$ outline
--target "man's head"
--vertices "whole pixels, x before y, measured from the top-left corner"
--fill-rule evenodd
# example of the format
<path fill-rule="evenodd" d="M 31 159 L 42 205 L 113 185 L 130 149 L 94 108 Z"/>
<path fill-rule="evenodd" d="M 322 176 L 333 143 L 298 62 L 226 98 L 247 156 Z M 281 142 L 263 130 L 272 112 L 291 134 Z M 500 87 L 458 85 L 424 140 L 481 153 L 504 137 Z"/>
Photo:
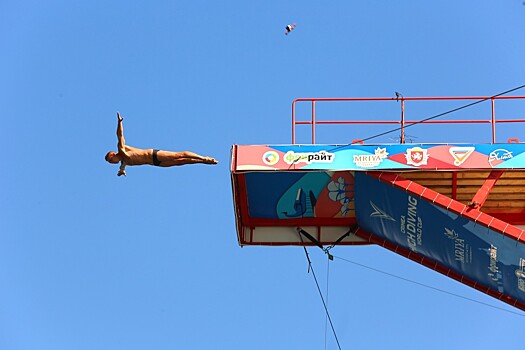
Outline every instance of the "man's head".
<path fill-rule="evenodd" d="M 118 153 L 112 152 L 114 151 L 110 151 L 106 154 L 105 159 L 106 161 L 112 164 L 116 164 L 120 162 L 120 160 L 117 154 Z"/>

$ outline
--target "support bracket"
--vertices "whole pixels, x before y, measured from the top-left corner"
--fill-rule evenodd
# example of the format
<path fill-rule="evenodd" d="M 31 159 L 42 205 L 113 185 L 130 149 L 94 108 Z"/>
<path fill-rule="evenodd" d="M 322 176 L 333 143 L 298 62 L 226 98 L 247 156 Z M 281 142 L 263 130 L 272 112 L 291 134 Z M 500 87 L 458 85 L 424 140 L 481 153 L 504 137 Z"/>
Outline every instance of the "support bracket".
<path fill-rule="evenodd" d="M 467 204 L 470 208 L 474 209 L 478 209 L 482 207 L 491 191 L 500 177 L 503 175 L 504 171 L 502 170 L 492 170 L 483 184 L 474 196 L 472 200 Z"/>
<path fill-rule="evenodd" d="M 348 231 L 339 238 L 331 245 L 325 248 L 316 238 L 300 227 L 297 227 L 297 232 L 309 240 L 322 250 L 327 254 L 329 259 L 333 261 L 333 255 L 331 255 L 329 251 L 333 248 L 345 238 L 351 234 L 352 234 L 356 233 L 358 229 L 358 225 L 354 224 Z"/>

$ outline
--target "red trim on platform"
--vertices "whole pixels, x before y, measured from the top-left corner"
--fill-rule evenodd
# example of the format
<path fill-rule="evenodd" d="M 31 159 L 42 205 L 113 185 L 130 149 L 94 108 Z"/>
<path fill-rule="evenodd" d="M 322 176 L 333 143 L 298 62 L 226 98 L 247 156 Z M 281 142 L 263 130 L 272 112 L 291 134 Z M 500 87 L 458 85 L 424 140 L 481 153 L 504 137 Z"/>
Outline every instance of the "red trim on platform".
<path fill-rule="evenodd" d="M 251 226 L 264 226 L 269 227 L 273 226 L 288 227 L 313 226 L 318 227 L 329 227 L 327 226 L 340 227 L 346 226 L 350 227 L 356 223 L 356 218 L 314 218 L 310 217 L 308 218 L 301 218 L 279 219 L 273 219 L 251 218 L 250 223 Z"/>
<path fill-rule="evenodd" d="M 242 229 L 242 224 L 241 213 L 239 193 L 237 177 L 233 174 L 231 174 L 232 182 L 232 193 L 234 204 L 234 208 L 236 220 L 236 227 L 238 235 L 238 240 L 241 244 L 241 240 L 240 233 Z"/>
<path fill-rule="evenodd" d="M 245 176 L 241 174 L 232 174 L 233 194 L 233 198 L 235 207 L 236 215 L 236 225 L 237 231 L 238 241 L 242 246 L 245 242 L 244 237 L 244 233 L 243 228 L 250 225 L 248 213 L 247 195 L 245 179 Z"/>
<path fill-rule="evenodd" d="M 232 174 L 236 172 L 237 164 L 237 159 L 238 145 L 234 144 L 232 147 L 232 153 L 231 151 L 232 158 L 231 156 L 230 170 Z"/>
<path fill-rule="evenodd" d="M 300 242 L 249 242 L 245 241 L 245 243 L 241 246 L 314 246 L 316 247 L 317 245 L 308 241 Z M 338 242 L 338 246 L 355 246 L 370 245 L 374 243 L 368 241 L 359 241 L 353 242 L 343 241 L 339 243 Z M 326 246 L 333 244 L 333 242 L 326 242 L 320 241 L 321 245 Z"/>
<path fill-rule="evenodd" d="M 505 221 L 513 224 L 514 225 L 525 225 L 525 211 L 522 211 L 514 213 L 510 213 L 498 211 L 491 211 L 486 213 L 490 215 L 503 221 Z"/>
<path fill-rule="evenodd" d="M 457 198 L 457 172 L 453 172 L 452 175 L 452 199 L 456 200 Z"/>
<path fill-rule="evenodd" d="M 240 208 L 240 215 L 241 221 L 243 226 L 251 226 L 249 214 L 248 197 L 246 185 L 245 176 L 244 174 L 235 174 L 234 176 L 237 181 L 237 188 L 238 192 L 237 201 Z"/>

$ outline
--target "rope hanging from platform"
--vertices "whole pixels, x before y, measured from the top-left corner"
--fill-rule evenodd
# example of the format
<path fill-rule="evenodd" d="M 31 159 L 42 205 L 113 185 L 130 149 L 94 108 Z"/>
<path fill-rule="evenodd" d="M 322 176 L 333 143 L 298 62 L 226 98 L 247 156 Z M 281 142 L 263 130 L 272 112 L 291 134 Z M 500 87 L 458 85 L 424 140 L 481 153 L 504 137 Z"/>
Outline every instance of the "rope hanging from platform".
<path fill-rule="evenodd" d="M 308 262 L 308 271 L 311 271 L 319 293 L 323 305 L 325 310 L 326 316 L 329 322 L 337 344 L 339 349 L 341 350 L 341 348 L 335 329 L 328 310 L 327 305 L 324 298 L 321 290 L 314 270 L 307 250 L 305 246 L 303 246 L 304 251 Z"/>
<path fill-rule="evenodd" d="M 335 339 L 338 346 L 339 350 L 341 350 L 341 348 L 334 326 L 329 313 L 327 305 L 324 298 L 321 290 L 310 259 L 306 246 L 303 245 L 303 247 L 308 264 L 308 272 L 312 271 L 312 275 L 316 284 L 317 289 L 321 299 L 323 306 L 325 310 L 326 316 L 330 324 Z M 323 250 L 324 250 L 322 245 L 304 230 L 298 228 L 298 231 L 301 242 L 305 243 L 304 242 L 301 234 L 306 234 L 316 241 L 318 246 Z M 301 230 L 304 232 L 299 231 Z"/>

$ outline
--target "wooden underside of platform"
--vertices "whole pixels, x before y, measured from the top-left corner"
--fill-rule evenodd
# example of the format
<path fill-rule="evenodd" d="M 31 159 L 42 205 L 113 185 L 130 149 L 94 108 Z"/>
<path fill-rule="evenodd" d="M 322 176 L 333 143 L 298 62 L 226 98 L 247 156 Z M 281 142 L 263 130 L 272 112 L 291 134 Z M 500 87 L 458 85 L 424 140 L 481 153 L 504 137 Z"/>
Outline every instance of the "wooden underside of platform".
<path fill-rule="evenodd" d="M 521 225 L 525 224 L 525 171 L 505 170 L 498 179 L 493 181 L 493 187 L 489 188 L 488 195 L 483 203 L 478 209 L 483 212 L 504 220 L 512 224 L 517 224 Z M 491 176 L 491 172 L 487 171 L 464 171 L 460 172 L 444 171 L 423 171 L 419 172 L 396 172 L 396 174 L 406 179 L 411 180 L 421 185 L 439 193 L 467 205 L 471 204 L 476 195 Z"/>

